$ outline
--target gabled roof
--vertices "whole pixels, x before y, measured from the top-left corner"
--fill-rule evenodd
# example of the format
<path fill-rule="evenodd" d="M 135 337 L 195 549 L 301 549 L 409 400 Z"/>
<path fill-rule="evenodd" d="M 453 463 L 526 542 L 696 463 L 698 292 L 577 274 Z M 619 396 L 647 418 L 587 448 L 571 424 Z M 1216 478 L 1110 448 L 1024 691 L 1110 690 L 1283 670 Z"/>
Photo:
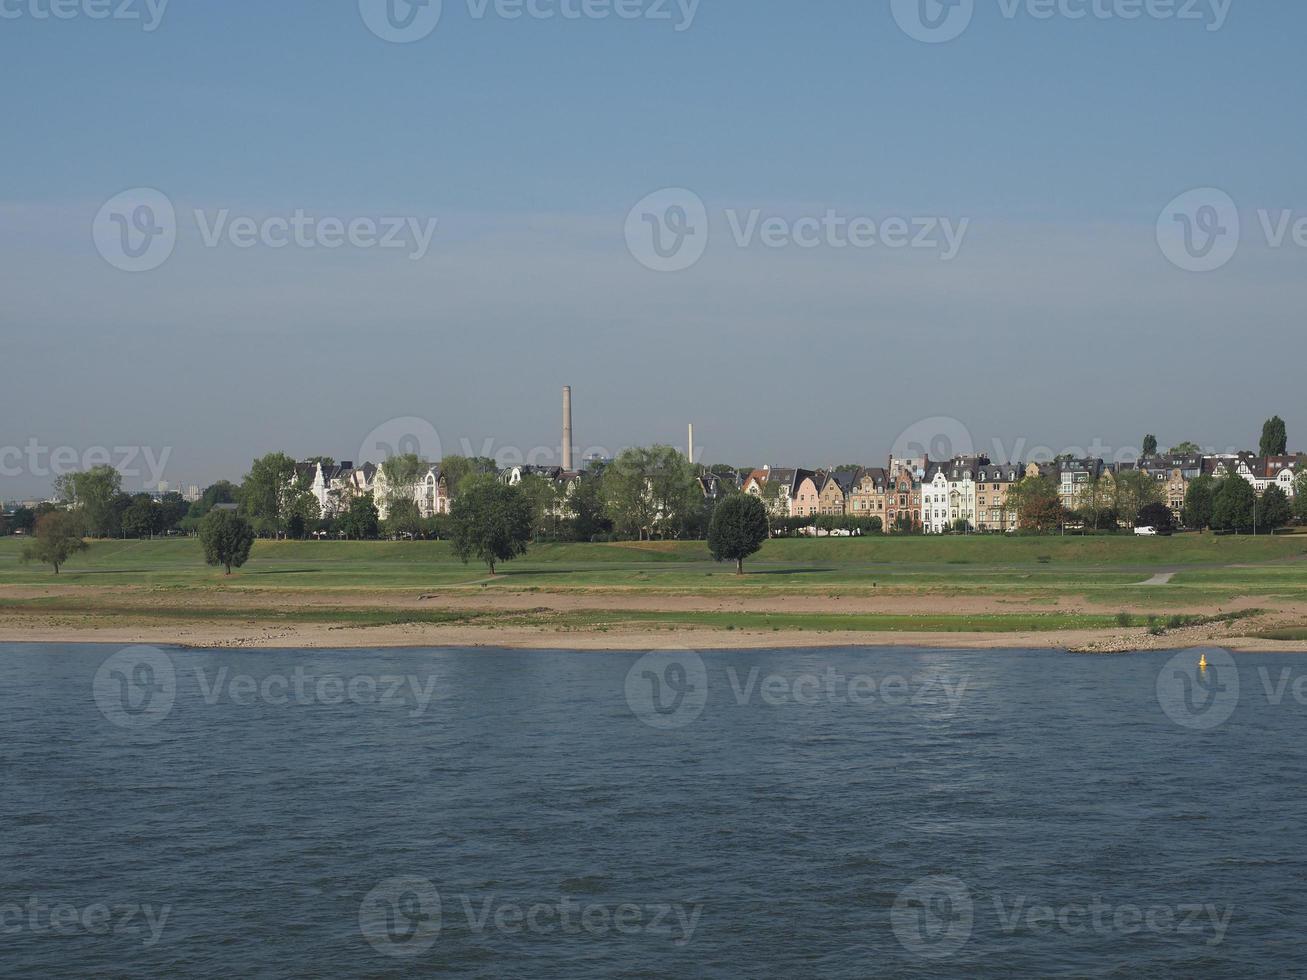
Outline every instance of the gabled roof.
<path fill-rule="evenodd" d="M 843 468 L 818 474 L 820 479 L 817 484 L 819 492 L 824 493 L 831 484 L 835 484 L 843 495 L 847 496 L 854 488 L 855 480 L 862 471 L 858 469 Z"/>

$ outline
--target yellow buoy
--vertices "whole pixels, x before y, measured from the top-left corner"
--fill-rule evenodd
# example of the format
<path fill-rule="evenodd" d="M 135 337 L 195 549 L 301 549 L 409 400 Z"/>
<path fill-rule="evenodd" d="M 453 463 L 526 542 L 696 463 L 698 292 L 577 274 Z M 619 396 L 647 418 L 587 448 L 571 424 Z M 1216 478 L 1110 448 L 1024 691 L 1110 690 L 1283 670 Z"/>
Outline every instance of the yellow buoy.
<path fill-rule="evenodd" d="M 1200 670 L 1206 670 L 1208 665 L 1206 660 L 1205 653 L 1200 656 L 1200 660 L 1198 666 Z"/>

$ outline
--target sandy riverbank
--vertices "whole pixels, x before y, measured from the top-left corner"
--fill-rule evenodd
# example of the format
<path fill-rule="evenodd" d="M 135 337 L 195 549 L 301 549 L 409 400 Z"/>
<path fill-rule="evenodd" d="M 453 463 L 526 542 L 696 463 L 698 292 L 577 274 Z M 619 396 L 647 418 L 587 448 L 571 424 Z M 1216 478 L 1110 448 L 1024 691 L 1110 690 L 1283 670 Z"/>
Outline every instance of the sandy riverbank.
<path fill-rule="evenodd" d="M 0 599 L 18 604 L 0 608 L 0 642 L 82 643 L 180 645 L 201 648 L 364 648 L 427 647 L 602 650 L 800 648 L 834 647 L 1039 648 L 1108 654 L 1140 650 L 1215 645 L 1239 651 L 1307 652 L 1307 641 L 1275 641 L 1258 637 L 1267 630 L 1307 622 L 1307 603 L 1237 599 L 1220 610 L 1184 610 L 1203 614 L 1265 608 L 1266 612 L 1253 618 L 1172 629 L 1154 636 L 1145 627 L 984 632 L 846 629 L 718 628 L 694 624 L 615 622 L 596 625 L 578 614 L 610 611 L 808 614 L 826 616 L 877 614 L 902 617 L 950 615 L 1075 614 L 1111 615 L 1113 611 L 1076 597 L 1037 600 L 1004 595 L 876 594 L 847 589 L 775 596 L 667 593 L 622 589 L 512 592 L 457 589 L 425 594 L 407 590 L 221 590 L 178 593 L 144 587 L 69 586 L 53 583 L 46 586 L 0 586 Z M 441 611 L 492 614 L 487 621 L 358 623 L 349 621 L 348 613 L 371 609 L 398 616 Z M 522 622 L 525 613 L 543 614 L 545 623 Z M 309 609 L 322 621 L 293 621 Z M 161 605 L 173 611 L 171 616 L 158 616 Z M 42 600 L 59 604 L 57 609 L 40 605 Z"/>
<path fill-rule="evenodd" d="M 538 650 L 565 649 L 593 651 L 675 649 L 711 650 L 844 647 L 913 647 L 955 649 L 1055 649 L 1102 654 L 1215 645 L 1241 652 L 1307 653 L 1306 641 L 1282 642 L 1206 629 L 1169 631 L 1161 636 L 1148 635 L 1147 630 L 974 633 L 961 632 L 742 630 L 615 628 L 594 631 L 454 625 L 404 624 L 366 627 L 317 624 L 225 623 L 71 625 L 33 622 L 17 623 L 0 621 L 0 643 L 69 643 L 140 644 L 202 648 L 303 649 L 367 649 L 428 647 Z"/>

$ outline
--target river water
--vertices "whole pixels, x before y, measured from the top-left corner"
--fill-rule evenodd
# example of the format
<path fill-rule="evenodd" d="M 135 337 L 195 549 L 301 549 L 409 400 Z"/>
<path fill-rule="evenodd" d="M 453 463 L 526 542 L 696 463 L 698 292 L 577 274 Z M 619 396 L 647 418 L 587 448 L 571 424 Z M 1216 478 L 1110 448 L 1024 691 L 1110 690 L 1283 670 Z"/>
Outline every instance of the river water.
<path fill-rule="evenodd" d="M 435 973 L 488 977 L 1278 977 L 1303 974 L 1307 852 L 1307 659 L 1212 652 L 1200 672 L 1197 651 L 1096 658 L 1030 650 L 792 650 L 654 654 L 429 650 L 247 652 L 21 644 L 0 649 L 0 976 L 395 977 Z"/>

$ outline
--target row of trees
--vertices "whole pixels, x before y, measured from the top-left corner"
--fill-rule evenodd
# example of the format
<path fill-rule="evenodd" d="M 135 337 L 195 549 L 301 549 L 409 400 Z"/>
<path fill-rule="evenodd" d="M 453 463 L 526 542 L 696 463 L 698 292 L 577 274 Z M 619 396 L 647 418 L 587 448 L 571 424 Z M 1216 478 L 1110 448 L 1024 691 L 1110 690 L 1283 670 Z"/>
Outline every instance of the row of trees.
<path fill-rule="evenodd" d="M 1128 527 L 1152 526 L 1169 532 L 1174 526 L 1174 517 L 1155 481 L 1140 471 L 1127 471 L 1113 481 L 1093 480 L 1082 488 L 1081 505 L 1073 511 L 1065 508 L 1054 483 L 1040 476 L 1022 478 L 1007 491 L 1006 506 L 1015 509 L 1020 530 L 1047 534 L 1073 522 L 1095 530 L 1114 530 L 1123 524 Z M 1269 486 L 1259 499 L 1251 483 L 1236 475 L 1218 480 L 1204 474 L 1188 484 L 1180 522 L 1189 529 L 1240 533 L 1271 532 L 1287 526 L 1296 518 L 1307 522 L 1307 472 L 1298 476 L 1292 501 L 1278 486 Z"/>
<path fill-rule="evenodd" d="M 1278 486 L 1269 486 L 1259 499 L 1253 487 L 1244 479 L 1234 476 L 1219 480 L 1204 475 L 1192 481 L 1187 489 L 1182 518 L 1184 525 L 1191 528 L 1240 533 L 1272 532 L 1288 525 L 1296 517 L 1307 522 L 1307 474 L 1301 474 L 1295 482 L 1295 497 L 1292 501 Z"/>
<path fill-rule="evenodd" d="M 1259 443 L 1259 456 L 1282 456 L 1287 454 L 1287 427 L 1283 419 L 1276 415 L 1264 422 Z M 1142 444 L 1142 456 L 1147 457 L 1158 454 L 1158 441 L 1154 434 L 1145 434 Z M 1200 447 L 1192 441 L 1186 441 L 1170 448 L 1169 453 L 1178 455 L 1201 453 Z"/>

